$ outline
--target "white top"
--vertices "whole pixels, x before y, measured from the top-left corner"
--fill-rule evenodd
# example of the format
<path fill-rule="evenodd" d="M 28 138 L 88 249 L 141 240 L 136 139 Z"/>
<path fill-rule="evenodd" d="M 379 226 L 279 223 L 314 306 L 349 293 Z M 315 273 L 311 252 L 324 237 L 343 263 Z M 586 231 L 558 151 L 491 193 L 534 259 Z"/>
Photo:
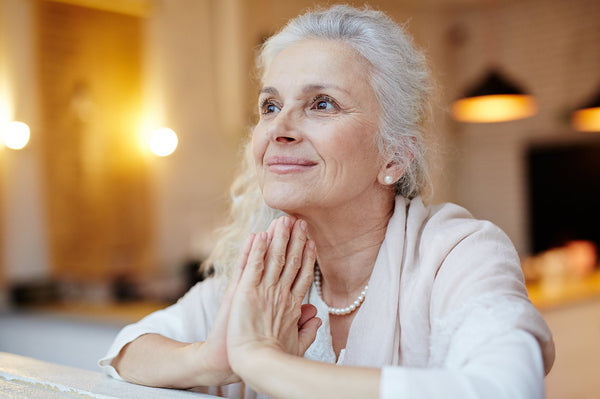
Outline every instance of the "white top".
<path fill-rule="evenodd" d="M 544 399 L 544 370 L 548 371 L 553 361 L 553 347 L 549 330 L 527 297 L 518 257 L 507 237 L 493 224 L 473 219 L 464 209 L 450 204 L 437 207 L 426 207 L 418 198 L 411 202 L 397 196 L 395 212 L 389 223 L 371 278 L 366 300 L 358 310 L 350 329 L 346 348 L 340 355 L 337 364 L 382 367 L 381 398 L 517 398 Z M 204 341 L 208 334 L 217 311 L 225 283 L 213 278 L 196 285 L 173 306 L 150 315 L 121 331 L 105 357 L 98 362 L 109 375 L 120 378 L 109 363 L 127 343 L 146 333 L 157 333 L 182 342 Z M 315 341 L 306 352 L 305 358 L 336 364 L 331 338 L 327 308 L 317 295 L 313 285 L 307 299 L 317 307 L 322 323 Z M 220 389 L 210 388 L 207 393 L 233 397 L 257 398 L 265 398 L 241 384 L 231 384 Z"/>
<path fill-rule="evenodd" d="M 310 289 L 308 296 L 308 302 L 314 305 L 317 309 L 317 315 L 322 321 L 321 327 L 317 330 L 317 334 L 315 340 L 305 353 L 304 357 L 310 359 L 333 364 L 344 365 L 343 361 L 345 353 L 345 349 L 341 349 L 339 357 L 336 362 L 336 356 L 333 347 L 330 329 L 328 308 L 324 301 L 319 297 L 318 292 L 314 284 L 313 284 Z"/>

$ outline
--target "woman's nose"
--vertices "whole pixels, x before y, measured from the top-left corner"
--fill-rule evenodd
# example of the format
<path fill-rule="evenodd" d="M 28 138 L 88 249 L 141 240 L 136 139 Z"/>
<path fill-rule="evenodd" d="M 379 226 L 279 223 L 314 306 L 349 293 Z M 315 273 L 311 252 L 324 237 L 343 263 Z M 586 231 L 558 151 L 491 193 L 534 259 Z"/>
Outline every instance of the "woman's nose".
<path fill-rule="evenodd" d="M 271 140 L 281 143 L 289 143 L 299 141 L 301 138 L 301 133 L 299 130 L 299 122 L 292 112 L 284 110 L 281 110 L 272 122 L 268 131 Z"/>

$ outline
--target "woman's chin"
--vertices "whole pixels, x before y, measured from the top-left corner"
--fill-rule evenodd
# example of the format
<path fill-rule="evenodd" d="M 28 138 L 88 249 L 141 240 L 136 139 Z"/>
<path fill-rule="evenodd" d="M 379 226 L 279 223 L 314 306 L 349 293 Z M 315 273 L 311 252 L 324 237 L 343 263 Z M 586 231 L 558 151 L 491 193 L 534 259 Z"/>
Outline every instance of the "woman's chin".
<path fill-rule="evenodd" d="M 289 201 L 275 201 L 273 202 L 269 201 L 265 201 L 267 205 L 271 208 L 276 209 L 285 213 L 289 215 L 297 213 L 298 207 L 294 204 Z"/>
<path fill-rule="evenodd" d="M 288 214 L 294 214 L 299 213 L 300 210 L 307 205 L 307 201 L 290 195 L 265 195 L 264 198 L 266 204 L 271 208 L 279 210 Z"/>

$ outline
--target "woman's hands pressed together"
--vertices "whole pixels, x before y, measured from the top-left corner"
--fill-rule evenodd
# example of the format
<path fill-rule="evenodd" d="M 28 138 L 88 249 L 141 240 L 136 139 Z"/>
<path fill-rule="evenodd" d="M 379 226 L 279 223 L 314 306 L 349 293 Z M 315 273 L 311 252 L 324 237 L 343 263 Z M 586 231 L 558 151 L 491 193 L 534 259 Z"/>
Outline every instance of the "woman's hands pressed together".
<path fill-rule="evenodd" d="M 207 339 L 203 342 L 183 343 L 155 334 L 144 334 L 124 347 L 112 364 L 126 380 L 146 385 L 189 389 L 202 386 L 219 386 L 241 381 L 256 391 L 278 398 L 378 397 L 380 370 L 354 367 L 346 368 L 302 358 L 305 352 L 315 339 L 321 320 L 316 317 L 317 311 L 313 305 L 303 303 L 312 282 L 316 255 L 315 243 L 308 237 L 306 222 L 289 216 L 285 216 L 272 222 L 266 232 L 250 235 L 243 246 L 229 285 Z"/>
<path fill-rule="evenodd" d="M 180 342 L 157 334 L 145 334 L 124 346 L 111 363 L 124 379 L 144 385 L 183 388 L 225 385 L 241 381 L 254 385 L 257 375 L 253 361 L 259 358 L 269 362 L 268 354 L 282 354 L 295 357 L 302 356 L 313 341 L 321 321 L 315 317 L 317 312 L 314 306 L 302 303 L 312 282 L 316 255 L 314 243 L 308 238 L 306 222 L 286 216 L 273 221 L 266 232 L 250 235 L 243 246 L 228 287 L 206 340 L 189 343 Z"/>
<path fill-rule="evenodd" d="M 302 303 L 312 282 L 316 255 L 314 242 L 308 238 L 306 222 L 288 216 L 284 216 L 272 222 L 268 230 L 251 236 L 242 254 L 240 266 L 233 277 L 237 283 L 232 297 L 225 300 L 231 300 L 231 307 L 228 319 L 226 348 L 228 361 L 233 371 L 244 379 L 246 374 L 252 370 L 253 360 L 262 353 L 272 350 L 302 356 L 315 338 L 317 330 L 321 323 L 320 319 L 316 318 L 316 310 L 314 306 Z"/>

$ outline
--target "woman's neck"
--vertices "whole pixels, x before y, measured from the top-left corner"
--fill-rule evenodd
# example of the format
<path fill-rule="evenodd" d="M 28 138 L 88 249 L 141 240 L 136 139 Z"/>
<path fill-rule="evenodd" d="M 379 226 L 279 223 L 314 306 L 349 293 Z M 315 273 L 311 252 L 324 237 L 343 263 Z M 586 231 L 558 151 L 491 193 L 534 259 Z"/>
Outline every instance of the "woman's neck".
<path fill-rule="evenodd" d="M 394 197 L 392 196 L 377 204 L 368 204 L 350 209 L 346 208 L 326 211 L 315 217 L 302 216 L 308 221 L 310 237 L 315 241 L 317 249 L 317 257 L 323 280 L 323 291 L 327 292 L 330 306 L 341 306 L 350 297 L 354 297 L 356 293 L 362 291 L 369 279 L 386 232 L 388 223 L 393 213 L 394 205 Z"/>

